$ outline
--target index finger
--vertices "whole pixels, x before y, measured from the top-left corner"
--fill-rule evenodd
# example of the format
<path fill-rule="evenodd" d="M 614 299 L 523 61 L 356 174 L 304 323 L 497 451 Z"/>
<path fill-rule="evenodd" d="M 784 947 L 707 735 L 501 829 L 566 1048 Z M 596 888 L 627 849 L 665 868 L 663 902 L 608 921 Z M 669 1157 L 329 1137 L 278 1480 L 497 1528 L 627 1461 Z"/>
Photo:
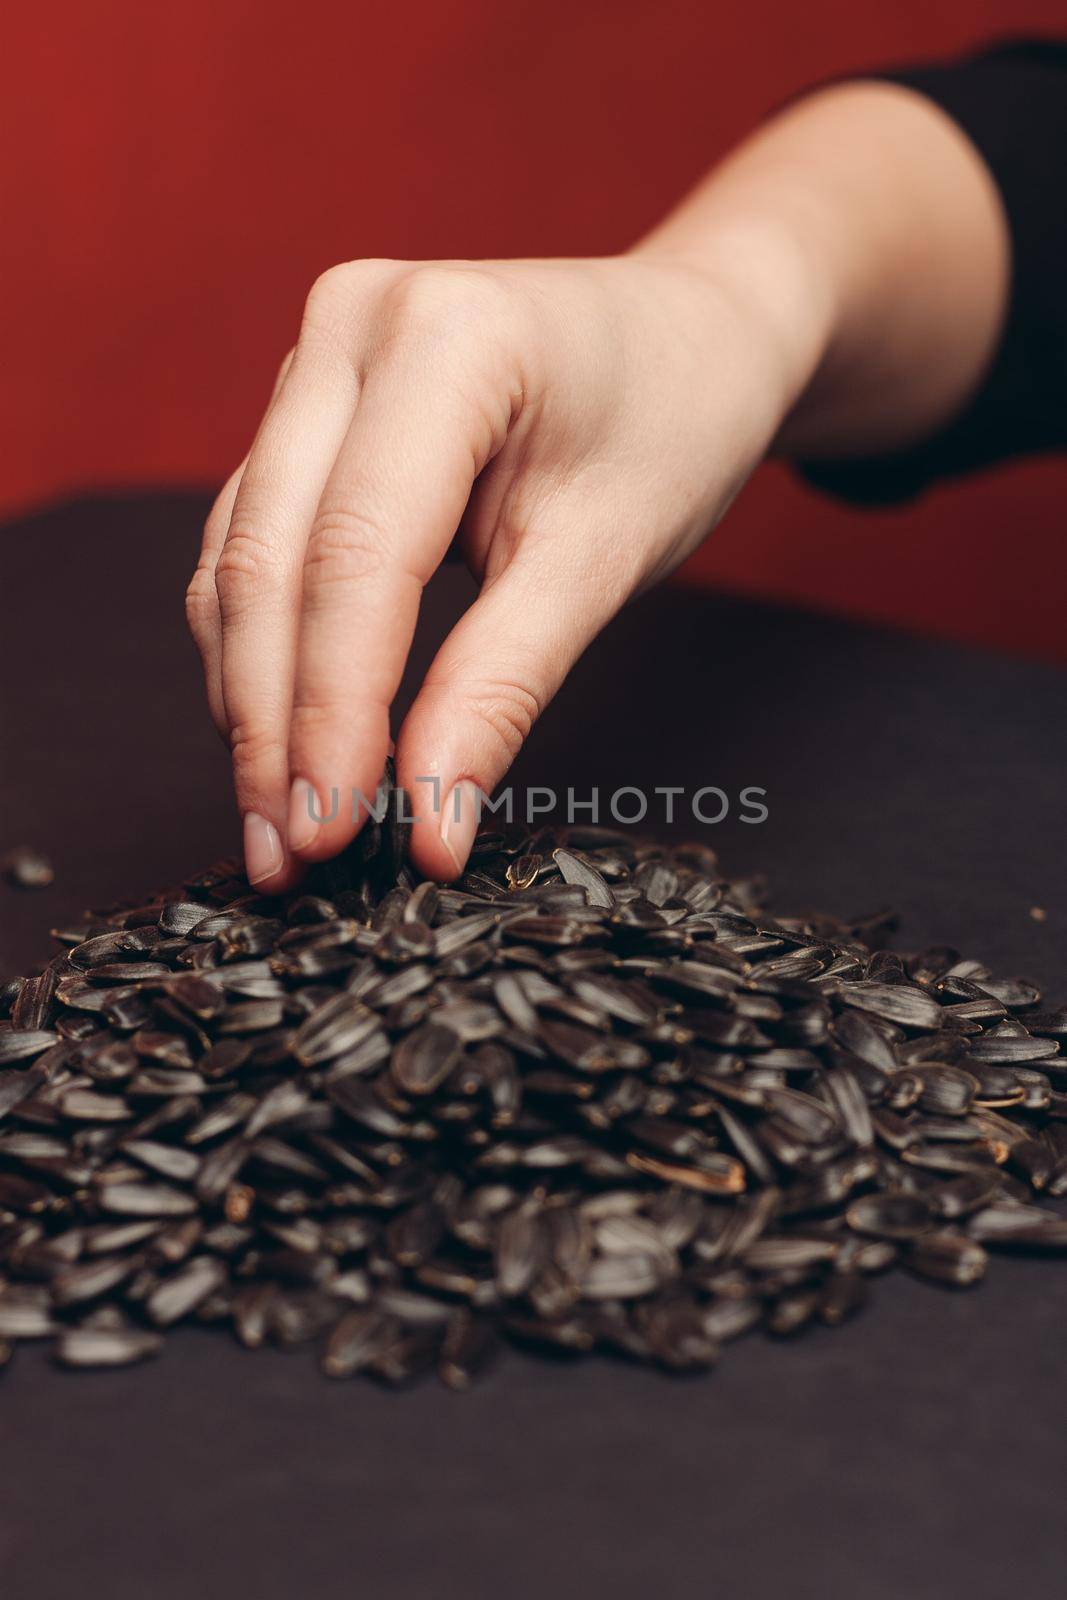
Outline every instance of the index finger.
<path fill-rule="evenodd" d="M 476 476 L 505 439 L 512 406 L 491 375 L 477 370 L 477 361 L 423 323 L 417 333 L 398 337 L 372 359 L 353 421 L 321 497 L 307 548 L 289 746 L 292 783 L 288 823 L 288 848 L 308 860 L 324 859 L 342 849 L 365 819 L 358 796 L 371 803 L 384 765 L 389 737 L 389 711 L 410 650 L 422 589 L 446 552 L 461 519 Z"/>

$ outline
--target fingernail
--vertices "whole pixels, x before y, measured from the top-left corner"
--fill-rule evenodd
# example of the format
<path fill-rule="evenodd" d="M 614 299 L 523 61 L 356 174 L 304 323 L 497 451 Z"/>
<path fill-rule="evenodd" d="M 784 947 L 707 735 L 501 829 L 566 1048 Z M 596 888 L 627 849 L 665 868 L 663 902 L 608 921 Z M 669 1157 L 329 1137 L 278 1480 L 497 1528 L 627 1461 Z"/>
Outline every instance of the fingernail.
<path fill-rule="evenodd" d="M 467 780 L 461 780 L 450 792 L 443 807 L 440 828 L 440 837 L 458 872 L 463 870 L 472 846 L 480 818 L 480 791 L 475 784 Z"/>
<path fill-rule="evenodd" d="M 247 875 L 250 883 L 255 884 L 269 877 L 281 869 L 284 859 L 284 853 L 278 831 L 267 819 L 255 813 L 247 813 L 244 819 L 244 850 Z"/>
<path fill-rule="evenodd" d="M 300 777 L 293 781 L 291 790 L 287 824 L 289 848 L 297 852 L 310 845 L 316 838 L 321 821 L 325 816 L 317 795 L 311 784 Z"/>

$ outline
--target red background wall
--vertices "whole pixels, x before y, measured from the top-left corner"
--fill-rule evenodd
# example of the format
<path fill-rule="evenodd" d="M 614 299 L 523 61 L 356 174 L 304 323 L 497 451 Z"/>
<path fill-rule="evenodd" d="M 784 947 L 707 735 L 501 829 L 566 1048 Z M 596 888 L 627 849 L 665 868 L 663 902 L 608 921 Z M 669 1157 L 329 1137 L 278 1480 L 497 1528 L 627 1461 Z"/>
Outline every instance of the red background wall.
<path fill-rule="evenodd" d="M 4 269 L 0 311 L 0 512 L 91 487 L 219 482 L 243 452 L 281 355 L 293 341 L 306 288 L 324 266 L 359 255 L 460 256 L 601 252 L 621 248 L 774 103 L 819 77 L 963 47 L 998 33 L 1063 29 L 1063 0 L 805 0 L 751 0 L 733 6 L 650 0 L 424 0 L 374 7 L 351 0 L 185 0 L 168 10 L 137 0 L 56 0 L 48 9 L 23 7 L 5 23 L 0 145 Z M 1013 466 L 935 493 L 903 513 L 856 513 L 806 491 L 782 469 L 765 469 L 685 575 L 1067 659 L 1060 592 L 1067 569 L 1064 517 L 1067 465 L 1061 460 Z"/>

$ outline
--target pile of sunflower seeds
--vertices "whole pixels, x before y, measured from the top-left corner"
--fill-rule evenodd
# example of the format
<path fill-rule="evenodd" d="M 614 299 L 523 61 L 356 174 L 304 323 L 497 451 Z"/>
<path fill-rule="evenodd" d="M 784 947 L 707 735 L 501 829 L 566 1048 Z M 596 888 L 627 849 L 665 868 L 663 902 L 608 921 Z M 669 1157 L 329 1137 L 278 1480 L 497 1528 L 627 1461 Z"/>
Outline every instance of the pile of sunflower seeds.
<path fill-rule="evenodd" d="M 22 1339 L 53 1338 L 55 1358 L 69 1366 L 123 1365 L 158 1353 L 165 1329 L 186 1320 L 231 1329 L 246 1347 L 311 1345 L 331 1378 L 366 1372 L 393 1383 L 434 1368 L 451 1387 L 466 1387 L 504 1339 L 572 1353 L 604 1348 L 675 1370 L 710 1367 L 722 1343 L 758 1327 L 780 1336 L 845 1320 L 865 1303 L 870 1275 L 898 1266 L 944 1285 L 971 1285 L 985 1273 L 988 1246 L 1040 1251 L 1067 1247 L 1067 1223 L 1032 1196 L 1067 1194 L 1067 1010 L 1041 1010 L 1038 990 L 942 947 L 906 958 L 882 948 L 889 918 L 856 925 L 770 917 L 754 884 L 724 878 L 706 847 L 668 848 L 601 830 L 479 836 L 467 875 L 448 889 L 412 877 L 396 811 L 364 829 L 349 853 L 283 901 L 253 894 L 232 861 L 193 878 L 177 896 L 93 915 L 54 934 L 65 949 L 40 974 L 0 988 L 0 1364 Z"/>

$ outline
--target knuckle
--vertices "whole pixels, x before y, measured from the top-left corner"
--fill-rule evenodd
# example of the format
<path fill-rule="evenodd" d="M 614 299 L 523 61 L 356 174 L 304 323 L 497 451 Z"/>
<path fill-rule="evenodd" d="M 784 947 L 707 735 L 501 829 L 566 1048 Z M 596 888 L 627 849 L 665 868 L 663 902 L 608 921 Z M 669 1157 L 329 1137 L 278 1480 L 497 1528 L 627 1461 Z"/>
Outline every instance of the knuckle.
<path fill-rule="evenodd" d="M 506 288 L 499 278 L 474 265 L 434 263 L 412 271 L 395 286 L 389 308 L 391 321 L 398 336 L 420 339 L 455 332 L 483 331 L 491 325 L 508 299 Z"/>
<path fill-rule="evenodd" d="M 239 776 L 260 771 L 267 766 L 275 766 L 286 761 L 286 749 L 275 729 L 250 723 L 237 723 L 229 731 L 230 750 L 235 769 Z"/>
<path fill-rule="evenodd" d="M 305 303 L 305 321 L 308 325 L 316 326 L 323 322 L 331 323 L 336 320 L 339 309 L 347 300 L 351 279 L 348 264 L 341 264 L 328 269 L 316 278 L 309 291 Z"/>
<path fill-rule="evenodd" d="M 306 553 L 304 575 L 305 596 L 315 599 L 339 587 L 348 587 L 366 581 L 383 568 L 389 550 L 384 534 L 374 519 L 364 512 L 348 507 L 338 505 L 320 509 L 312 529 Z"/>
<path fill-rule="evenodd" d="M 293 747 L 305 749 L 314 744 L 319 735 L 331 727 L 336 719 L 337 708 L 322 701 L 299 701 L 292 706 L 290 729 L 290 742 Z"/>
<path fill-rule="evenodd" d="M 391 270 L 395 270 L 395 263 L 377 259 L 366 259 L 347 262 L 330 267 L 314 281 L 306 297 L 303 322 L 305 333 L 334 333 L 347 320 L 355 300 L 370 290 Z"/>
<path fill-rule="evenodd" d="M 278 580 L 277 561 L 270 546 L 263 538 L 247 529 L 232 530 L 219 556 L 213 575 L 214 585 L 219 604 L 224 615 L 231 616 L 254 604 Z"/>
<path fill-rule="evenodd" d="M 218 601 L 213 570 L 206 566 L 199 564 L 187 587 L 185 597 L 185 614 L 188 625 L 195 636 L 212 620 L 217 611 Z"/>
<path fill-rule="evenodd" d="M 483 722 L 506 755 L 509 762 L 516 756 L 529 736 L 541 712 L 539 697 L 526 686 L 513 682 L 498 681 L 465 690 L 465 698 L 470 709 Z"/>

